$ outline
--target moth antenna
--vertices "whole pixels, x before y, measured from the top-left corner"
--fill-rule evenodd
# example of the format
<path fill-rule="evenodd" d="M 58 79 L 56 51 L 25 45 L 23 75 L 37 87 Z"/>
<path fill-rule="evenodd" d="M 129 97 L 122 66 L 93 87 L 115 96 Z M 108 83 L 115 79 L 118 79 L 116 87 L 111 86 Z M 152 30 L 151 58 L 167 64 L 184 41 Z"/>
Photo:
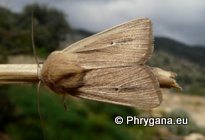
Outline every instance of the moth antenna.
<path fill-rule="evenodd" d="M 37 55 L 35 44 L 34 39 L 34 13 L 32 8 L 32 16 L 31 20 L 32 22 L 31 33 L 32 47 L 33 53 L 35 60 L 35 61 L 37 65 L 37 73 L 39 81 L 37 87 L 37 94 L 36 92 L 37 100 L 37 109 L 41 124 L 42 131 L 43 135 L 43 139 L 46 140 L 46 136 L 44 130 L 44 125 L 42 115 L 40 109 L 40 88 L 41 84 L 40 71 L 40 66 L 39 61 Z"/>
<path fill-rule="evenodd" d="M 37 87 L 37 92 L 36 97 L 37 95 L 36 99 L 37 97 L 37 109 L 41 124 L 42 131 L 43 135 L 43 139 L 46 140 L 46 137 L 44 129 L 43 130 L 44 126 L 42 114 L 40 110 L 40 91 L 41 81 L 39 81 Z"/>
<path fill-rule="evenodd" d="M 35 61 L 37 65 L 37 72 L 39 80 L 40 80 L 40 66 L 39 61 L 37 55 L 35 44 L 34 37 L 34 22 L 33 9 L 32 11 L 32 20 L 31 18 L 32 22 L 31 33 L 32 47 L 33 53 L 35 60 Z"/>
<path fill-rule="evenodd" d="M 41 85 L 41 81 L 40 80 L 37 86 L 37 110 L 40 118 L 42 121 L 42 115 L 40 111 L 40 100 L 39 102 L 40 98 L 39 93 L 40 89 L 39 91 Z"/>

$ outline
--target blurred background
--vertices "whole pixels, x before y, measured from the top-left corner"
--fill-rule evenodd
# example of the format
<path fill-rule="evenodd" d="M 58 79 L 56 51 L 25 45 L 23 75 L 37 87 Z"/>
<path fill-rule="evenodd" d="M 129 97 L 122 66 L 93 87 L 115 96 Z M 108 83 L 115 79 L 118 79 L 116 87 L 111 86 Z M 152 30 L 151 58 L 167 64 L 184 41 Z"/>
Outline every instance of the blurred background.
<path fill-rule="evenodd" d="M 93 139 L 112 140 L 116 139 L 123 140 L 145 140 L 149 139 L 154 140 L 197 140 L 205 139 L 205 75 L 205 19 L 202 17 L 205 12 L 205 4 L 203 0 L 190 1 L 182 0 L 163 1 L 163 0 L 148 1 L 140 0 L 103 0 L 99 1 L 95 0 L 38 0 L 34 1 L 20 0 L 0 0 L 0 62 L 4 64 L 9 63 L 35 63 L 31 45 L 31 26 L 32 8 L 34 13 L 35 40 L 38 56 L 41 60 L 45 60 L 48 55 L 55 50 L 61 50 L 70 44 L 117 24 L 133 19 L 144 17 L 150 18 L 153 22 L 154 37 L 155 50 L 152 58 L 147 62 L 149 65 L 158 67 L 178 73 L 178 81 L 183 88 L 183 91 L 171 90 L 162 89 L 163 95 L 163 101 L 161 106 L 155 109 L 149 111 L 137 110 L 132 108 L 85 100 L 69 97 L 67 101 L 68 111 L 64 110 L 62 98 L 46 88 L 41 87 L 40 92 L 40 98 L 41 110 L 43 118 L 43 129 L 37 112 L 36 97 L 37 85 L 20 85 L 0 86 L 0 140 L 29 140 L 43 139 L 43 130 L 47 140 L 62 140 L 69 139 L 74 140 L 78 139 L 87 140 Z M 169 117 L 189 117 L 189 125 L 160 125 L 152 127 L 145 127 L 142 125 L 115 125 L 114 118 L 119 115 L 124 116 L 133 115 L 138 116 Z"/>

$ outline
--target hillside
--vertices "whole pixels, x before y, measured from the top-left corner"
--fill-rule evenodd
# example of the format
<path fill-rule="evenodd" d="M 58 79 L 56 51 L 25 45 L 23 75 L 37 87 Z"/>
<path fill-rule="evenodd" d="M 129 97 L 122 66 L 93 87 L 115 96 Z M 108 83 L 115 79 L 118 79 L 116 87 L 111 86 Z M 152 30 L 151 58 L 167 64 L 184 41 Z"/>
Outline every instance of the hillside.
<path fill-rule="evenodd" d="M 158 51 L 163 51 L 168 52 L 176 57 L 181 59 L 185 59 L 189 61 L 202 66 L 205 67 L 205 47 L 201 46 L 189 46 L 180 42 L 167 38 L 161 37 L 156 37 L 154 42 L 155 44 L 155 50 Z"/>
<path fill-rule="evenodd" d="M 166 38 L 157 38 L 159 37 L 155 38 L 155 51 L 152 57 L 148 62 L 151 66 L 155 66 L 159 67 L 176 72 L 178 75 L 178 80 L 179 82 L 182 86 L 184 91 L 189 93 L 201 95 L 205 95 L 205 77 L 203 76 L 205 71 L 205 47 L 192 47 L 176 41 Z M 194 91 L 194 93 L 191 92 Z"/>

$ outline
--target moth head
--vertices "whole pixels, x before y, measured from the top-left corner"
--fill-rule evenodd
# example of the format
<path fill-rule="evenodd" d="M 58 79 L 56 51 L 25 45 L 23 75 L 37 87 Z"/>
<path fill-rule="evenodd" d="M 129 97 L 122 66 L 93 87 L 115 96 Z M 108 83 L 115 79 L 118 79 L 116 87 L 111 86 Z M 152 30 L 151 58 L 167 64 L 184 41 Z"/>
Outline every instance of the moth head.
<path fill-rule="evenodd" d="M 56 52 L 51 53 L 48 57 L 46 61 L 45 61 L 41 70 L 41 80 L 42 80 L 44 84 L 57 93 L 61 93 L 64 94 L 70 92 L 75 92 L 75 91 L 78 87 L 82 85 L 82 80 L 84 76 L 84 69 L 79 66 L 76 60 L 77 60 L 75 55 L 73 54 L 67 55 L 69 54 L 64 54 L 64 53 L 60 51 L 56 51 Z M 72 94 L 74 93 L 69 93 Z"/>

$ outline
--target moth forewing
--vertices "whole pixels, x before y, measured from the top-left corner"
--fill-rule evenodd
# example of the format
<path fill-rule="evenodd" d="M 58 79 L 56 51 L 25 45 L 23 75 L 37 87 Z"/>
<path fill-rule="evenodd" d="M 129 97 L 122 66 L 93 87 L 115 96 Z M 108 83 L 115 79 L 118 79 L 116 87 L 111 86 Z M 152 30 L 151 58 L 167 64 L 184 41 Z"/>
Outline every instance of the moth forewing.
<path fill-rule="evenodd" d="M 117 26 L 92 36 L 84 39 L 66 48 L 63 52 L 68 53 L 74 53 L 78 54 L 78 60 L 81 65 L 82 66 L 87 69 L 100 68 L 111 67 L 130 66 L 138 64 L 143 64 L 151 56 L 153 49 L 152 25 L 151 21 L 145 18 L 145 19 L 134 20 Z"/>
<path fill-rule="evenodd" d="M 161 103 L 161 95 L 158 82 L 150 68 L 144 66 L 145 61 L 148 60 L 152 53 L 153 48 L 152 25 L 150 19 L 138 19 L 117 26 L 82 40 L 57 53 L 50 55 L 43 66 L 42 75 L 42 79 L 46 85 L 56 92 L 61 92 L 88 99 L 124 105 L 147 109 L 155 107 Z M 52 73 L 46 71 L 52 69 Z M 61 82 L 58 82 L 60 76 Z M 72 78 L 75 79 L 72 84 Z M 51 63 L 55 62 L 55 66 Z"/>
<path fill-rule="evenodd" d="M 149 67 L 144 66 L 140 65 L 135 65 L 137 66 L 120 67 L 116 68 L 94 69 L 86 73 L 86 74 L 83 81 L 84 85 L 80 88 L 78 89 L 79 93 L 80 94 L 76 94 L 76 96 L 84 98 L 111 103 L 130 106 L 134 106 L 138 108 L 145 109 L 149 109 L 158 106 L 161 102 L 161 94 L 159 88 L 158 82 Z"/>

